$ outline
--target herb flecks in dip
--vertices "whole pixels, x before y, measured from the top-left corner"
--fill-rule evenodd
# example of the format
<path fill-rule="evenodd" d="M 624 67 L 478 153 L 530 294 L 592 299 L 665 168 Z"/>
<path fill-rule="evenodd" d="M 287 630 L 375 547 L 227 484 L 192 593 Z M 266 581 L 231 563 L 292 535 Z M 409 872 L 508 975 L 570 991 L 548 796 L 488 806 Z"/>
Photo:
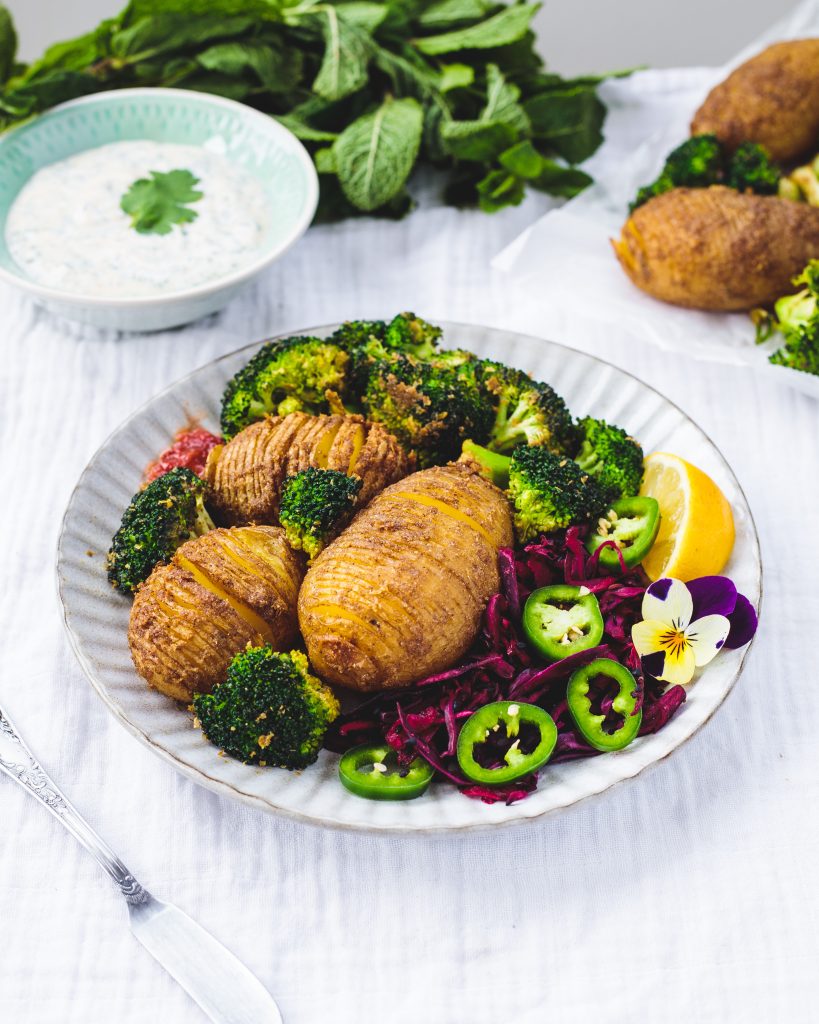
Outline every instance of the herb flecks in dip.
<path fill-rule="evenodd" d="M 223 157 L 202 147 L 145 141 L 117 142 L 90 150 L 40 169 L 25 186 L 10 209 L 5 236 L 12 259 L 37 283 L 62 291 L 112 298 L 128 298 L 156 296 L 203 285 L 248 266 L 260 256 L 269 225 L 269 201 L 261 183 Z M 141 232 L 132 228 L 132 216 L 120 207 L 122 200 L 137 180 L 173 172 L 184 167 L 203 196 L 196 201 L 196 217 L 185 224 L 177 222 L 169 233 Z"/>

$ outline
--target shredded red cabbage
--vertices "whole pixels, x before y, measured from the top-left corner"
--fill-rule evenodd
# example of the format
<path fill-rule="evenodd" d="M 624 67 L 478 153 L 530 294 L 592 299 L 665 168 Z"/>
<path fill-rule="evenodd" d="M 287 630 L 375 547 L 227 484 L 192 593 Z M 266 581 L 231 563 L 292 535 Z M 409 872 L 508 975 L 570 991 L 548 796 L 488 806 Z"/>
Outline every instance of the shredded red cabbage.
<path fill-rule="evenodd" d="M 546 535 L 517 551 L 505 549 L 498 554 L 502 591 L 490 598 L 477 642 L 459 665 L 421 680 L 409 689 L 377 694 L 338 718 L 327 734 L 325 744 L 339 753 L 360 743 L 386 741 L 397 753 L 399 762 L 408 763 L 419 755 L 466 795 L 490 803 L 503 801 L 509 804 L 524 798 L 538 786 L 536 773 L 502 787 L 477 786 L 462 775 L 455 755 L 458 734 L 463 720 L 485 704 L 500 700 L 517 700 L 538 704 L 550 713 L 558 728 L 558 741 L 550 764 L 597 755 L 576 730 L 565 699 L 567 681 L 574 671 L 598 657 L 612 657 L 635 672 L 643 715 L 641 735 L 657 731 L 667 722 L 685 699 L 685 688 L 676 686 L 664 692 L 664 685 L 645 674 L 630 638 L 632 625 L 642 618 L 641 605 L 648 581 L 639 569 L 616 576 L 599 576 L 599 554 L 589 555 L 584 544 L 588 527 L 573 527 Z M 518 623 L 523 602 L 535 588 L 561 582 L 586 587 L 597 595 L 606 628 L 601 645 L 546 666 L 528 650 Z"/>

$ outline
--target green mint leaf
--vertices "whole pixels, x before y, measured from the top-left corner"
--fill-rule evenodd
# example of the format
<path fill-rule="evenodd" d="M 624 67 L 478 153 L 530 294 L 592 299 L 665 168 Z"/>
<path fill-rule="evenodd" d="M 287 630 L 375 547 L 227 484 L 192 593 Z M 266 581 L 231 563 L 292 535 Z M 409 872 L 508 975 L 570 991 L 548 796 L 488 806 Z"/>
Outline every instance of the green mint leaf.
<path fill-rule="evenodd" d="M 489 49 L 514 43 L 525 35 L 529 28 L 530 22 L 540 5 L 516 5 L 507 7 L 486 20 L 472 26 L 438 35 L 417 38 L 414 42 L 417 49 L 426 55 L 436 55 L 471 49 Z"/>
<path fill-rule="evenodd" d="M 175 85 L 187 89 L 208 93 L 240 102 L 249 102 L 251 95 L 254 91 L 254 83 L 249 77 L 245 79 L 239 79 L 216 72 L 207 72 L 195 66 L 175 80 Z"/>
<path fill-rule="evenodd" d="M 489 64 L 486 69 L 487 85 L 487 98 L 485 107 L 480 116 L 481 120 L 502 122 L 520 134 L 528 134 L 531 129 L 528 117 L 518 102 L 521 90 L 507 80 L 496 64 Z"/>
<path fill-rule="evenodd" d="M 377 47 L 373 57 L 374 64 L 389 77 L 395 94 L 400 97 L 411 96 L 422 102 L 443 102 L 435 87 L 435 77 L 424 60 L 408 46 L 399 55 L 381 47 Z"/>
<path fill-rule="evenodd" d="M 29 65 L 20 79 L 21 82 L 30 83 L 48 74 L 84 71 L 106 56 L 108 52 L 108 42 L 114 22 L 110 20 L 102 23 L 98 28 L 75 39 L 56 43 L 49 47 L 38 60 Z M 73 98 L 67 96 L 63 99 Z"/>
<path fill-rule="evenodd" d="M 326 147 L 317 150 L 314 155 L 314 163 L 319 174 L 337 174 L 337 164 L 335 150 L 331 147 Z"/>
<path fill-rule="evenodd" d="M 118 20 L 123 27 L 128 27 L 141 18 L 152 18 L 172 14 L 185 16 L 191 24 L 197 19 L 213 17 L 228 18 L 237 15 L 266 20 L 281 21 L 282 4 L 276 0 L 132 0 L 120 16 Z"/>
<path fill-rule="evenodd" d="M 276 116 L 277 120 L 301 139 L 308 142 L 332 142 L 338 137 L 339 131 L 335 130 L 338 119 L 336 115 L 337 104 L 312 94 L 306 100 L 292 107 L 288 113 Z"/>
<path fill-rule="evenodd" d="M 9 11 L 5 6 L 0 4 L 0 84 L 4 83 L 11 75 L 14 68 L 17 49 L 17 36 L 13 20 Z"/>
<path fill-rule="evenodd" d="M 301 54 L 285 44 L 284 40 L 264 40 L 232 41 L 213 44 L 198 55 L 197 61 L 206 70 L 217 72 L 235 80 L 254 79 L 270 93 L 288 93 L 298 85 L 302 70 Z"/>
<path fill-rule="evenodd" d="M 444 65 L 441 69 L 437 85 L 442 94 L 458 88 L 465 88 L 471 86 L 475 79 L 475 69 L 469 65 L 458 63 Z"/>
<path fill-rule="evenodd" d="M 537 179 L 543 170 L 545 160 L 529 140 L 523 140 L 500 154 L 498 159 L 501 165 L 512 174 L 524 179 Z"/>
<path fill-rule="evenodd" d="M 330 100 L 340 99 L 362 88 L 367 82 L 371 49 L 370 40 L 354 25 L 341 18 L 334 7 L 321 5 L 317 14 L 321 18 L 325 49 L 321 66 L 312 86 L 313 91 L 323 98 Z"/>
<path fill-rule="evenodd" d="M 291 114 L 277 116 L 276 120 L 301 140 L 307 142 L 332 142 L 338 137 L 338 133 L 318 129 L 291 113 Z M 319 155 L 316 153 L 314 159 Z"/>
<path fill-rule="evenodd" d="M 578 168 L 565 166 L 549 159 L 543 158 L 540 174 L 526 182 L 532 187 L 550 194 L 566 198 L 571 198 L 582 191 L 591 184 L 593 179 L 587 174 Z"/>
<path fill-rule="evenodd" d="M 591 183 L 592 179 L 584 172 L 574 167 L 570 167 L 545 157 L 537 151 L 531 141 L 525 139 L 499 155 L 499 162 L 504 169 L 522 180 L 529 186 L 556 196 L 570 198 L 579 193 Z"/>
<path fill-rule="evenodd" d="M 602 129 L 606 111 L 592 87 L 580 86 L 571 89 L 544 93 L 533 96 L 524 103 L 524 109 L 531 123 L 533 137 L 547 140 L 556 153 L 571 163 L 580 163 L 594 153 L 603 140 Z"/>
<path fill-rule="evenodd" d="M 137 58 L 142 60 L 180 50 L 189 50 L 196 46 L 216 40 L 223 40 L 242 35 L 254 26 L 254 19 L 246 17 L 205 17 L 193 20 L 180 14 L 164 14 L 138 19 L 128 27 L 115 32 L 111 38 L 110 48 L 113 55 L 121 59 Z"/>
<path fill-rule="evenodd" d="M 426 29 L 446 30 L 461 25 L 465 22 L 478 21 L 485 17 L 490 5 L 484 0 L 440 0 L 422 12 L 418 20 L 419 24 Z"/>
<path fill-rule="evenodd" d="M 339 3 L 335 5 L 335 10 L 343 20 L 371 36 L 382 23 L 383 23 L 388 13 L 386 4 L 373 2 L 369 0 L 348 0 L 348 2 Z"/>
<path fill-rule="evenodd" d="M 131 216 L 131 226 L 139 233 L 169 234 L 174 225 L 189 223 L 196 219 L 197 212 L 188 208 L 187 204 L 200 200 L 204 194 L 194 188 L 200 181 L 187 169 L 176 169 L 169 172 L 150 172 L 150 178 L 142 178 L 134 182 L 123 196 L 120 203 L 121 209 Z"/>
<path fill-rule="evenodd" d="M 399 97 L 411 96 L 422 104 L 424 112 L 424 121 L 422 145 L 425 158 L 431 161 L 445 160 L 447 156 L 440 134 L 441 126 L 453 118 L 449 102 L 437 85 L 435 76 L 423 58 L 406 45 L 399 56 L 381 47 L 376 48 L 374 64 L 389 77 L 394 93 Z"/>
<path fill-rule="evenodd" d="M 98 91 L 99 86 L 91 76 L 74 71 L 53 71 L 44 74 L 35 80 L 29 82 L 19 78 L 12 79 L 12 86 L 0 94 L 0 109 L 16 117 L 25 117 L 65 101 L 81 97 Z"/>
<path fill-rule="evenodd" d="M 413 97 L 395 100 L 388 98 L 376 111 L 358 118 L 341 133 L 334 146 L 339 182 L 348 201 L 359 210 L 371 212 L 385 205 L 401 193 L 414 165 L 421 141 L 423 125 L 423 113 L 421 105 Z"/>
<path fill-rule="evenodd" d="M 445 162 L 449 156 L 442 137 L 442 127 L 452 119 L 447 112 L 437 105 L 430 105 L 424 108 L 424 123 L 422 139 L 423 152 L 427 159 L 433 162 L 440 163 Z"/>
<path fill-rule="evenodd" d="M 440 128 L 441 139 L 446 152 L 457 159 L 484 163 L 492 161 L 504 150 L 511 146 L 516 141 L 516 134 L 510 126 L 499 121 L 457 121 L 451 120 L 442 124 Z"/>
<path fill-rule="evenodd" d="M 511 205 L 520 205 L 525 195 L 525 189 L 523 183 L 514 175 L 502 170 L 490 171 L 477 185 L 478 205 L 485 212 L 494 212 Z"/>

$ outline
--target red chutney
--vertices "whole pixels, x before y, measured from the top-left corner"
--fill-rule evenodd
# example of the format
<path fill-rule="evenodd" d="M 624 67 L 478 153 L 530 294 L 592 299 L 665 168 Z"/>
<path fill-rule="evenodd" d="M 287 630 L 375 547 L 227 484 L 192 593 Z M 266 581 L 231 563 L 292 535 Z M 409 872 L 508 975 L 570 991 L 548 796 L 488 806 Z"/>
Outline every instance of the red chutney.
<path fill-rule="evenodd" d="M 201 476 L 204 470 L 207 457 L 212 448 L 223 443 L 221 438 L 202 428 L 197 427 L 182 430 L 177 434 L 173 444 L 164 451 L 147 467 L 145 475 L 146 482 L 150 482 L 174 468 L 184 467 Z"/>

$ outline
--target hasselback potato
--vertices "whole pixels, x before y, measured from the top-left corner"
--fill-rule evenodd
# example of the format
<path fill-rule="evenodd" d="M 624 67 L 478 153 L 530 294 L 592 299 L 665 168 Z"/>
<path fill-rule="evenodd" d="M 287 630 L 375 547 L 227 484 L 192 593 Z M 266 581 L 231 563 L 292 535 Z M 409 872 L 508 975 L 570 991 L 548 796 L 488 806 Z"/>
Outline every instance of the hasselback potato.
<path fill-rule="evenodd" d="M 270 644 L 277 649 L 286 649 L 298 642 L 296 601 L 304 570 L 302 559 L 289 548 L 281 528 L 264 526 L 214 530 L 179 547 L 170 564 L 158 566 L 136 593 L 129 624 L 129 644 L 136 669 L 152 687 L 177 700 L 189 700 L 194 692 L 208 692 L 223 679 L 233 656 L 248 645 Z"/>
<path fill-rule="evenodd" d="M 740 66 L 725 80 L 713 89 L 695 115 L 691 125 L 692 134 L 713 133 L 733 150 L 744 140 L 763 144 L 775 161 L 786 162 L 813 154 L 819 147 L 819 38 L 809 38 L 781 42 L 770 46 Z"/>
<path fill-rule="evenodd" d="M 371 423 L 356 415 L 309 415 L 297 412 L 283 417 L 269 417 L 248 426 L 226 444 L 213 449 L 208 459 L 205 476 L 210 488 L 209 505 L 218 521 L 228 524 L 275 523 L 283 483 L 286 478 L 310 467 L 338 470 L 362 478 L 357 504 L 362 507 L 382 488 L 404 476 L 412 467 L 410 458 L 394 437 L 378 424 Z"/>
<path fill-rule="evenodd" d="M 702 189 L 677 188 L 656 197 L 637 208 L 624 225 L 620 239 L 612 243 L 621 266 L 636 285 L 653 297 L 681 306 L 706 310 L 737 311 L 766 305 L 792 290 L 791 282 L 811 258 L 819 257 L 819 208 L 771 196 L 743 194 L 721 185 Z"/>
<path fill-rule="evenodd" d="M 320 554 L 307 573 L 299 596 L 299 622 L 313 668 L 324 679 L 356 690 L 378 690 L 402 686 L 453 665 L 468 649 L 476 637 L 488 598 L 499 589 L 498 548 L 512 544 L 511 507 L 501 491 L 478 474 L 471 464 L 459 463 L 418 472 L 388 487 L 357 515 L 350 526 Z"/>

